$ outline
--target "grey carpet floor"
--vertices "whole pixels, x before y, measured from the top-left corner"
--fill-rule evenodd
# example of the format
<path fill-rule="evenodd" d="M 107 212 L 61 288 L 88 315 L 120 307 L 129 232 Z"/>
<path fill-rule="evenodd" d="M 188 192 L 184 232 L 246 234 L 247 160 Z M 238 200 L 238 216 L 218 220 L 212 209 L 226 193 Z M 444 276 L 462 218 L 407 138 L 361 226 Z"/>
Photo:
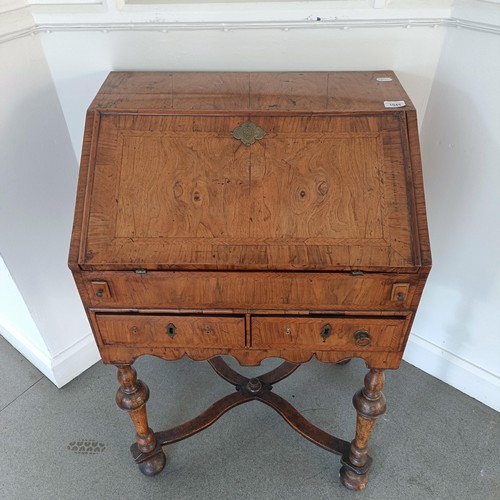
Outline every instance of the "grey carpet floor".
<path fill-rule="evenodd" d="M 374 462 L 367 488 L 359 493 L 348 492 L 338 481 L 339 458 L 300 438 L 274 411 L 256 401 L 233 409 L 207 430 L 191 438 L 167 447 L 167 466 L 161 474 L 153 478 L 142 476 L 132 461 L 129 449 L 135 435 L 128 415 L 115 405 L 114 397 L 117 387 L 115 367 L 98 363 L 62 389 L 58 389 L 0 337 L 0 498 L 8 500 L 153 499 L 253 500 L 264 499 L 307 500 L 336 499 L 417 500 L 434 499 L 500 500 L 500 414 L 406 363 L 397 371 L 387 371 L 385 393 L 389 405 L 386 414 L 379 418 L 370 445 Z M 145 356 L 134 363 L 140 378 L 149 385 L 152 395 L 147 407 L 153 430 L 162 430 L 194 417 L 220 397 L 232 391 L 232 387 L 217 376 L 206 363 L 196 363 L 187 359 L 169 363 Z M 356 415 L 350 399 L 361 386 L 366 369 L 361 361 L 355 360 L 345 366 L 328 365 L 313 361 L 301 367 L 289 378 L 276 385 L 275 391 L 290 401 L 314 424 L 344 439 L 352 440 Z M 241 369 L 246 374 L 256 374 L 275 367 L 277 360 L 266 360 L 262 367 Z M 81 453 L 81 443 L 93 446 L 92 453 Z"/>

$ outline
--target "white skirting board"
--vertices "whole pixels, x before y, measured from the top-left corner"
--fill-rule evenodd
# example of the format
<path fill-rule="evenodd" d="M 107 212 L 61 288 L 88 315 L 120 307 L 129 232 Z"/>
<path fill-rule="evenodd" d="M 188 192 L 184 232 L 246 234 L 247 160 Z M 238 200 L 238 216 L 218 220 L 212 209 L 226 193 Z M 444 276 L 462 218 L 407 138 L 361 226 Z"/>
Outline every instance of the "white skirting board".
<path fill-rule="evenodd" d="M 101 359 L 96 343 L 92 334 L 89 334 L 75 344 L 52 359 L 52 368 L 53 378 L 50 379 L 60 388 L 75 378 L 93 365 Z"/>
<path fill-rule="evenodd" d="M 25 357 L 51 381 L 59 388 L 64 386 L 101 359 L 93 336 L 89 334 L 67 349 L 53 358 L 51 358 L 34 346 L 27 340 L 10 332 L 4 328 L 0 328 L 0 334 L 17 350 Z"/>
<path fill-rule="evenodd" d="M 500 412 L 500 377 L 485 370 L 459 357 L 412 333 L 408 342 L 403 359 L 409 363 L 490 407 Z"/>

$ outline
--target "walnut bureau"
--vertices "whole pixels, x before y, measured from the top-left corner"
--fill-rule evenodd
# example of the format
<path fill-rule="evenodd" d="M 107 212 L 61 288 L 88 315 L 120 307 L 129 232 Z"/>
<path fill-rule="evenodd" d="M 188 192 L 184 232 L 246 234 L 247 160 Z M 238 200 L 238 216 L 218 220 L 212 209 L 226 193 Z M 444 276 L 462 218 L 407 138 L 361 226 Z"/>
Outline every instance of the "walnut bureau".
<path fill-rule="evenodd" d="M 384 369 L 398 369 L 431 263 L 415 109 L 393 72 L 387 71 L 366 72 L 256 73 L 113 72 L 109 75 L 87 112 L 69 263 L 104 362 L 118 366 L 117 404 L 129 413 L 138 434 L 131 453 L 145 475 L 160 473 L 166 463 L 162 446 L 184 439 L 207 427 L 229 409 L 256 399 L 275 409 L 296 431 L 317 445 L 341 456 L 340 481 L 353 491 L 365 487 L 371 462 L 367 445 L 376 417 L 385 412 Z M 171 361 L 186 355 L 194 360 L 207 360 L 217 373 L 238 389 L 189 422 L 165 431 L 152 432 L 145 412 L 149 391 L 131 365 L 140 355 L 152 355 Z M 357 412 L 355 435 L 352 443 L 332 436 L 311 424 L 290 404 L 271 390 L 273 386 L 315 355 L 322 362 L 339 363 L 361 357 L 369 369 L 362 388 L 352 399 Z M 243 365 L 258 365 L 264 358 L 279 357 L 284 362 L 271 372 L 250 379 L 239 374 L 226 364 L 221 355 L 231 355 Z"/>

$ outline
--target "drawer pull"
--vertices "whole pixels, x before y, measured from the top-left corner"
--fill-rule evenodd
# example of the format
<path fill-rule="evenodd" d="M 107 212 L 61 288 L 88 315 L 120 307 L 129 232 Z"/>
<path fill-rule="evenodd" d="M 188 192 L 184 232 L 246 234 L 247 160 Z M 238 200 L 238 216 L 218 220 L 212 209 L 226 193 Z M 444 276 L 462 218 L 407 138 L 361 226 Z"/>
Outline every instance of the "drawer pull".
<path fill-rule="evenodd" d="M 95 297 L 99 299 L 105 298 L 107 299 L 111 298 L 111 294 L 109 284 L 105 281 L 92 281 L 91 284 Z"/>
<path fill-rule="evenodd" d="M 402 303 L 406 300 L 409 293 L 409 289 L 410 285 L 409 283 L 397 283 L 393 285 L 392 289 L 391 300 L 393 301 Z"/>
<path fill-rule="evenodd" d="M 332 328 L 330 324 L 326 324 L 322 327 L 321 332 L 321 334 L 320 334 L 323 339 L 323 341 L 324 343 L 329 336 L 330 338 L 330 336 L 332 332 Z"/>
<path fill-rule="evenodd" d="M 366 347 L 370 345 L 371 343 L 371 339 L 367 330 L 359 330 L 354 333 L 355 342 L 356 346 L 361 347 Z"/>
<path fill-rule="evenodd" d="M 173 323 L 169 323 L 166 328 L 167 334 L 170 338 L 174 338 L 176 334 L 176 328 L 174 324 Z"/>

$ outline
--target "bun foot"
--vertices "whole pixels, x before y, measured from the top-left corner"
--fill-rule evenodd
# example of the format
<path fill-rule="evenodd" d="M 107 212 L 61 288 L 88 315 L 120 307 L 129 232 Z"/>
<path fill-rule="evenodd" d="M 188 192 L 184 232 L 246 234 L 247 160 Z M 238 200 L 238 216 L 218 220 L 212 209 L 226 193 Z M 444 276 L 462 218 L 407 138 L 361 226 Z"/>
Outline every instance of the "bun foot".
<path fill-rule="evenodd" d="M 166 463 L 166 458 L 165 454 L 162 450 L 161 452 L 157 454 L 153 457 L 139 464 L 139 468 L 142 474 L 148 476 L 152 476 L 156 475 L 161 472 L 164 468 Z"/>
<path fill-rule="evenodd" d="M 344 466 L 342 466 L 339 473 L 341 483 L 348 489 L 354 491 L 358 491 L 365 488 L 367 484 L 368 480 L 368 474 L 356 474 L 351 470 Z"/>

